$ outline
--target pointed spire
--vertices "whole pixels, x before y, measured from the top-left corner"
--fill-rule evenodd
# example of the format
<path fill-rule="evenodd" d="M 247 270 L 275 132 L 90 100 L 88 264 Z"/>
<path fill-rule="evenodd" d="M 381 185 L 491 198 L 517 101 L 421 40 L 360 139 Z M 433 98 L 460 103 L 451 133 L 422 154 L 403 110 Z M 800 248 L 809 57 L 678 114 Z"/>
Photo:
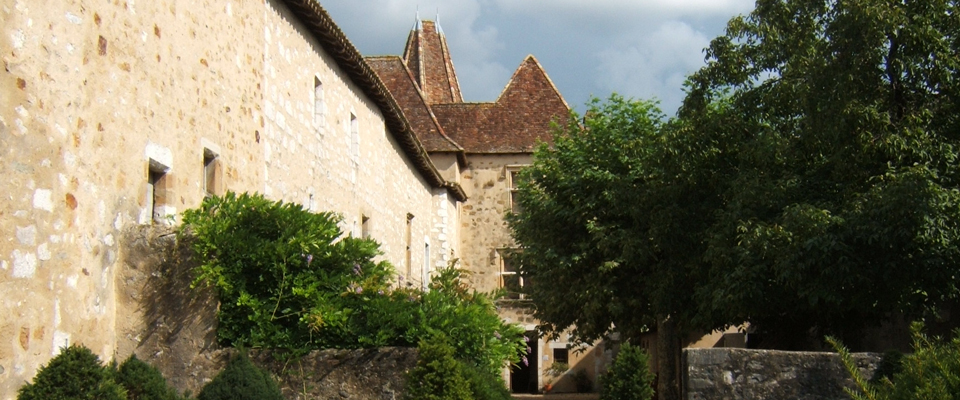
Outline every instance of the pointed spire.
<path fill-rule="evenodd" d="M 422 21 L 419 14 L 419 6 L 417 6 L 416 14 L 416 18 L 414 26 L 412 30 L 417 31 L 421 31 L 423 28 Z"/>

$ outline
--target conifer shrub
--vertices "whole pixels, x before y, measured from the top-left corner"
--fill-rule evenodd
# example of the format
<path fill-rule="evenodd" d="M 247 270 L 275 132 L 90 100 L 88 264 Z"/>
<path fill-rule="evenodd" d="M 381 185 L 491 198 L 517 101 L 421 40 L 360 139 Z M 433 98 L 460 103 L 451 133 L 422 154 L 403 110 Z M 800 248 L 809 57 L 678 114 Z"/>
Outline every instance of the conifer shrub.
<path fill-rule="evenodd" d="M 648 368 L 648 357 L 644 350 L 625 342 L 607 373 L 601 380 L 601 400 L 647 400 L 652 398 L 654 394 L 653 385 L 653 376 Z"/>
<path fill-rule="evenodd" d="M 463 366 L 454 356 L 454 348 L 445 337 L 438 336 L 432 340 L 421 341 L 419 347 L 419 357 L 415 368 L 411 370 L 408 376 L 404 400 L 471 400 L 471 391 L 463 371 Z"/>
<path fill-rule="evenodd" d="M 131 355 L 127 360 L 120 364 L 116 371 L 115 376 L 116 382 L 122 386 L 126 391 L 128 400 L 182 400 L 176 390 L 169 386 L 166 380 L 157 368 L 146 363 L 138 359 L 135 355 Z"/>
<path fill-rule="evenodd" d="M 19 388 L 17 400 L 50 400 L 59 399 L 82 400 L 123 400 L 127 398 L 122 387 L 115 382 L 109 369 L 104 367 L 99 358 L 86 347 L 77 345 L 72 345 L 63 350 L 46 365 L 40 368 L 32 382 Z"/>
<path fill-rule="evenodd" d="M 197 400 L 284 400 L 277 382 L 268 372 L 254 365 L 245 353 L 241 352 L 236 357 L 232 358 L 225 368 L 210 382 L 203 387 L 197 396 Z"/>
<path fill-rule="evenodd" d="M 917 399 L 940 400 L 953 400 L 960 399 L 960 331 L 956 332 L 952 340 L 942 340 L 938 338 L 931 338 L 922 333 L 922 324 L 914 323 L 912 327 L 913 345 L 914 354 L 904 355 L 900 363 L 900 371 L 893 373 L 892 378 L 882 377 L 878 383 L 869 382 L 858 369 L 849 352 L 840 342 L 833 338 L 827 338 L 828 342 L 837 350 L 844 366 L 855 382 L 856 390 L 844 389 L 854 400 L 910 400 Z"/>

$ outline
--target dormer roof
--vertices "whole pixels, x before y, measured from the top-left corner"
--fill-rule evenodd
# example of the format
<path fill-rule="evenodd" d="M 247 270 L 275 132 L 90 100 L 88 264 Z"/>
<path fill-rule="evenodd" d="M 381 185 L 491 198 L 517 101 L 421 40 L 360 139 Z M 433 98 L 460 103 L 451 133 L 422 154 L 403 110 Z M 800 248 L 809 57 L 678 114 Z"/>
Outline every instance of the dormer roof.
<path fill-rule="evenodd" d="M 434 113 L 447 135 L 456 142 L 468 153 L 531 153 L 538 142 L 552 142 L 553 123 L 564 124 L 569 115 L 570 108 L 535 57 L 530 54 L 521 64 L 515 72 L 498 99 L 492 103 L 472 103 L 436 104 L 432 106 Z"/>

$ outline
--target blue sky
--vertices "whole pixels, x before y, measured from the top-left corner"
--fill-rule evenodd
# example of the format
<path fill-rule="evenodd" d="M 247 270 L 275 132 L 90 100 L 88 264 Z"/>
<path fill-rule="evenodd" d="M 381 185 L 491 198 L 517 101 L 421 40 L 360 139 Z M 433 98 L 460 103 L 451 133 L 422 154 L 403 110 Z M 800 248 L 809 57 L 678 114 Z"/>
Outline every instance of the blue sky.
<path fill-rule="evenodd" d="M 661 108 L 669 115 L 673 115 L 683 98 L 682 84 L 686 76 L 704 64 L 704 49 L 711 39 L 721 34 L 728 20 L 735 15 L 750 13 L 754 0 L 394 0 L 319 0 L 363 55 L 400 54 L 418 11 L 422 19 L 436 20 L 439 10 L 439 22 L 446 35 L 465 101 L 491 101 L 495 99 L 526 55 L 532 54 L 538 59 L 569 104 L 580 111 L 590 96 L 606 97 L 612 92 L 635 98 L 661 100 Z"/>

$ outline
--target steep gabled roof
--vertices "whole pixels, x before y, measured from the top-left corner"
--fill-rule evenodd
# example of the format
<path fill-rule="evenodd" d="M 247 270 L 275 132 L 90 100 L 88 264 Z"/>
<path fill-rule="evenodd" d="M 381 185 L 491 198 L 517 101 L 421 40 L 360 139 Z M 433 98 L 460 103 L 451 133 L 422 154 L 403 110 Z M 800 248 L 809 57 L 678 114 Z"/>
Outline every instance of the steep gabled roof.
<path fill-rule="evenodd" d="M 432 107 L 437 118 L 447 135 L 459 144 L 468 153 L 531 153 L 539 141 L 552 142 L 552 123 L 564 123 L 569 114 L 569 107 L 535 57 L 530 55 L 520 65 L 495 103 L 474 103 L 436 104 Z"/>
<path fill-rule="evenodd" d="M 365 57 L 366 61 L 379 76 L 402 109 L 418 137 L 428 152 L 463 152 L 462 148 L 449 138 L 444 132 L 428 104 L 423 93 L 416 84 L 412 73 L 398 56 L 379 56 L 375 57 Z"/>
<path fill-rule="evenodd" d="M 323 47 L 344 72 L 377 107 L 383 115 L 388 130 L 398 142 L 405 153 L 411 160 L 417 170 L 431 186 L 448 189 L 455 198 L 463 202 L 467 197 L 459 184 L 445 181 L 429 157 L 424 147 L 415 135 L 411 126 L 401 109 L 384 84 L 329 15 L 319 4 L 317 0 L 282 0 L 302 23 L 310 33 Z"/>
<path fill-rule="evenodd" d="M 416 25 L 408 37 L 403 56 L 403 60 L 413 73 L 414 78 L 420 88 L 424 93 L 429 104 L 462 102 L 462 95 L 445 36 L 437 23 L 430 21 L 420 21 L 418 16 Z"/>

